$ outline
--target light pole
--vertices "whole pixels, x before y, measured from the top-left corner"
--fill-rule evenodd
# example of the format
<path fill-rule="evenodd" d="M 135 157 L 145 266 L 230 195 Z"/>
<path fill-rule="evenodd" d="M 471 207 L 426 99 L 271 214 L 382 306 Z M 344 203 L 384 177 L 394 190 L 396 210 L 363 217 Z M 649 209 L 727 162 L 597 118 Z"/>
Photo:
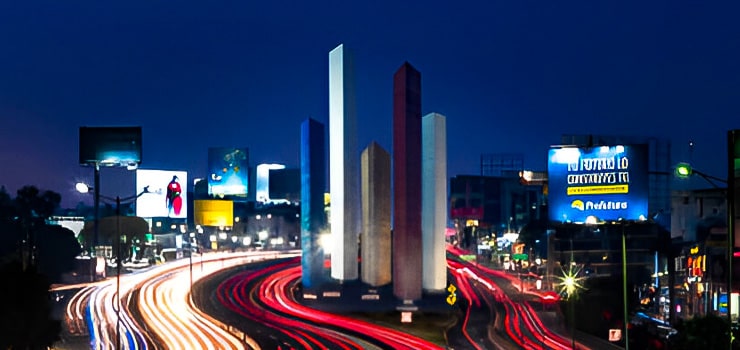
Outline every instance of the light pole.
<path fill-rule="evenodd" d="M 675 168 L 675 175 L 679 178 L 688 178 L 694 175 L 698 175 L 712 185 L 716 189 L 721 187 L 715 182 L 719 182 L 727 186 L 725 195 L 727 210 L 727 220 L 726 224 L 727 238 L 726 250 L 727 258 L 727 291 L 727 312 L 729 348 L 732 349 L 733 338 L 732 329 L 732 297 L 734 246 L 735 219 L 736 203 L 736 187 L 738 186 L 735 173 L 738 150 L 736 150 L 736 139 L 738 130 L 729 130 L 727 138 L 727 161 L 728 167 L 727 180 L 704 173 L 695 169 L 688 163 L 683 162 L 678 164 Z"/>
<path fill-rule="evenodd" d="M 628 328 L 629 322 L 628 316 L 628 311 L 627 284 L 627 272 L 626 249 L 626 245 L 625 222 L 623 221 L 621 226 L 622 259 L 623 298 L 624 326 L 625 348 L 627 350 L 629 349 L 629 337 Z"/>
<path fill-rule="evenodd" d="M 121 350 L 121 342 L 120 325 L 121 321 L 120 312 L 121 305 L 120 286 L 121 267 L 122 263 L 121 256 L 121 250 L 122 238 L 120 226 L 120 207 L 122 202 L 127 204 L 133 202 L 142 195 L 149 192 L 148 186 L 145 186 L 142 192 L 130 197 L 120 198 L 120 196 L 112 197 L 108 197 L 100 194 L 97 188 L 93 188 L 95 193 L 96 203 L 101 199 L 103 199 L 114 202 L 116 206 L 115 212 L 116 214 L 116 233 L 117 238 L 116 253 L 116 267 L 117 271 L 116 282 L 116 297 L 117 303 L 114 303 L 117 321 L 116 322 L 116 349 Z M 83 183 L 77 183 L 75 187 L 81 193 L 89 193 L 90 187 Z M 97 241 L 98 223 L 99 225 L 98 215 L 96 214 L 95 232 L 96 231 L 94 240 Z"/>
<path fill-rule="evenodd" d="M 575 341 L 575 318 L 574 305 L 573 294 L 575 291 L 575 277 L 568 275 L 563 280 L 564 285 L 567 292 L 569 307 L 569 317 L 571 320 L 571 341 L 572 349 L 576 350 Z"/>

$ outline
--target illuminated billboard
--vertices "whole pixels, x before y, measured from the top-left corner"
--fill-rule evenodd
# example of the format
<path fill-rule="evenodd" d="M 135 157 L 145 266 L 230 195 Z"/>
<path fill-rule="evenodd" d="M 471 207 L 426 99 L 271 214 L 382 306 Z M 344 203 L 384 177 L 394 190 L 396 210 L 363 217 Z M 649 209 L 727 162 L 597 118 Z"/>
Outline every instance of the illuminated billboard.
<path fill-rule="evenodd" d="M 229 200 L 194 200 L 194 224 L 204 226 L 233 226 L 233 201 Z"/>
<path fill-rule="evenodd" d="M 136 182 L 137 194 L 143 192 L 146 186 L 149 193 L 145 193 L 138 197 L 136 203 L 136 215 L 142 217 L 156 217 L 187 218 L 187 172 L 183 171 L 147 170 L 137 169 L 136 174 Z"/>
<path fill-rule="evenodd" d="M 551 221 L 582 223 L 587 222 L 587 218 L 592 217 L 597 221 L 642 220 L 648 217 L 648 162 L 646 145 L 617 146 L 571 147 L 550 149 L 548 159 L 548 199 L 549 217 Z"/>
<path fill-rule="evenodd" d="M 142 131 L 141 127 L 79 127 L 79 163 L 82 165 L 98 164 L 104 166 L 137 166 L 141 163 L 142 145 Z"/>
<path fill-rule="evenodd" d="M 218 196 L 239 196 L 243 197 L 247 195 L 248 189 L 248 148 L 209 148 L 208 155 L 209 172 L 208 181 L 208 191 L 209 195 Z"/>

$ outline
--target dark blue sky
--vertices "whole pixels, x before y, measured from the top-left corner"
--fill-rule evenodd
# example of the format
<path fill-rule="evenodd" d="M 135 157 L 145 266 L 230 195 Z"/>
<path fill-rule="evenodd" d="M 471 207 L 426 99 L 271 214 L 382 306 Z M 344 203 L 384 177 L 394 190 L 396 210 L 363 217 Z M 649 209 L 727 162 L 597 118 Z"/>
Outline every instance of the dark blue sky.
<path fill-rule="evenodd" d="M 392 74 L 406 59 L 422 73 L 422 112 L 439 112 L 447 117 L 449 175 L 479 173 L 480 153 L 524 153 L 526 167 L 545 170 L 548 145 L 559 143 L 561 133 L 648 135 L 671 139 L 674 161 L 688 159 L 688 139 L 696 141 L 692 158 L 696 167 L 724 178 L 725 131 L 740 127 L 740 2 L 692 1 L 583 1 L 572 3 L 537 1 L 418 2 L 286 1 L 224 1 L 214 4 L 147 0 L 119 2 L 77 1 L 0 2 L 0 182 L 13 192 L 26 183 L 60 192 L 69 206 L 81 199 L 70 190 L 77 179 L 92 179 L 91 169 L 78 167 L 78 126 L 141 125 L 144 131 L 144 167 L 189 171 L 191 177 L 205 175 L 208 146 L 249 146 L 252 164 L 275 161 L 298 166 L 300 122 L 308 116 L 328 122 L 328 52 L 342 42 L 355 51 L 356 85 L 361 148 L 373 140 L 391 150 Z M 109 174 L 104 170 L 102 192 L 114 195 Z"/>

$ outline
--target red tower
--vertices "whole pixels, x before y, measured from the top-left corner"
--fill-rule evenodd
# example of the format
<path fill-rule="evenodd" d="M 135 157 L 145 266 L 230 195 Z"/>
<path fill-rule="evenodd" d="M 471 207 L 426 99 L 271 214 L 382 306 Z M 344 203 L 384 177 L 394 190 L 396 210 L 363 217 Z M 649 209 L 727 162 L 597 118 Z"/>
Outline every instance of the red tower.
<path fill-rule="evenodd" d="M 422 256 L 421 203 L 421 74 L 406 61 L 394 74 L 393 102 L 393 191 L 394 197 L 392 247 L 393 271 L 393 290 L 396 297 L 403 300 L 417 300 L 421 298 L 422 288 Z"/>

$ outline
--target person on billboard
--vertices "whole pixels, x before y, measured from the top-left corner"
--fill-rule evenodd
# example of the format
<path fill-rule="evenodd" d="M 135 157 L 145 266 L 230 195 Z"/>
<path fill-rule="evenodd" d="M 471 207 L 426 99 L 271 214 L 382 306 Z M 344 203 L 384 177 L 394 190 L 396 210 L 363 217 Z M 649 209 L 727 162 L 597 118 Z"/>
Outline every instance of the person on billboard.
<path fill-rule="evenodd" d="M 179 216 L 182 208 L 182 191 L 180 183 L 178 181 L 178 177 L 175 175 L 167 186 L 166 203 L 168 210 L 168 216 L 174 215 L 175 216 Z"/>

